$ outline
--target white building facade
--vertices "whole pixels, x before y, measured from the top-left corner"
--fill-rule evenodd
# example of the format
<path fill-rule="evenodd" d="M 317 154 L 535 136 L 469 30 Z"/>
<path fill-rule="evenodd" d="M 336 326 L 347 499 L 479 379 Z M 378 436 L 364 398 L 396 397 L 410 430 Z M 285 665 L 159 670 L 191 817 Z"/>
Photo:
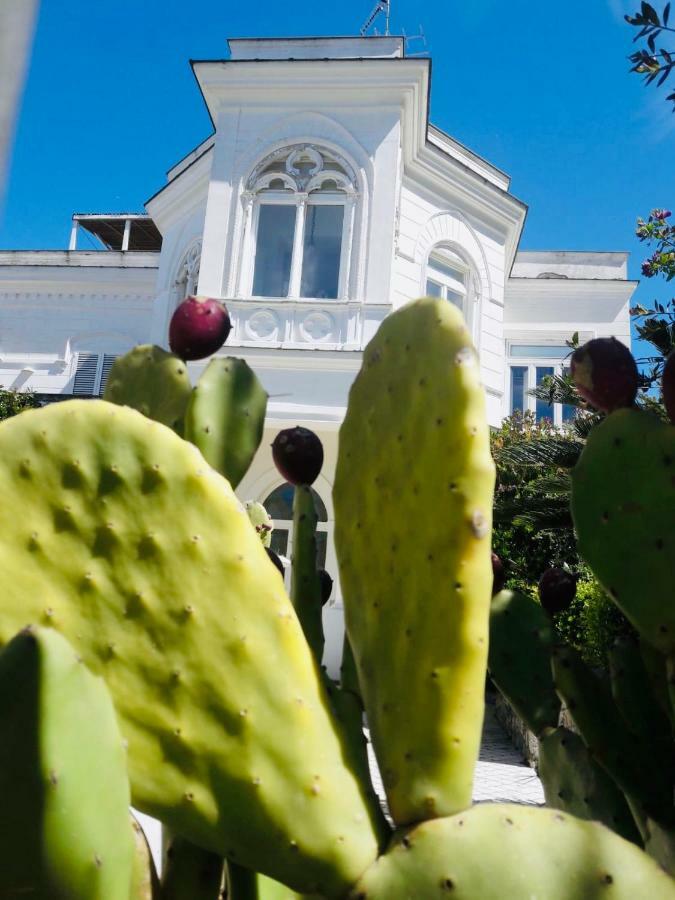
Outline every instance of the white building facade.
<path fill-rule="evenodd" d="M 526 392 L 546 375 L 563 370 L 567 341 L 577 331 L 581 340 L 610 334 L 630 343 L 629 301 L 636 284 L 627 279 L 627 253 L 518 251 L 527 207 L 509 192 L 509 177 L 428 122 L 430 60 L 406 57 L 401 37 L 230 40 L 230 59 L 193 62 L 194 73 L 213 123 L 213 134 L 168 172 L 167 184 L 146 202 L 147 215 L 76 215 L 68 252 L 0 251 L 0 386 L 51 396 L 99 394 L 114 358 L 139 343 L 167 344 L 168 323 L 177 303 L 193 292 L 225 300 L 234 326 L 223 353 L 240 356 L 254 368 L 270 395 L 266 436 L 238 494 L 265 503 L 276 521 L 276 548 L 291 554 L 290 493 L 273 466 L 269 446 L 278 429 L 300 423 L 316 431 L 324 443 L 326 462 L 316 487 L 326 568 L 335 576 L 331 489 L 337 449 L 337 434 L 363 349 L 387 314 L 424 293 L 439 295 L 462 308 L 480 355 L 490 423 L 495 426 L 515 408 L 527 408 L 562 425 L 570 411 L 537 404 Z M 333 669 L 339 649 L 340 589 L 326 617 L 330 617 L 327 664 Z M 101 251 L 78 251 L 78 229 L 97 237 Z M 194 382 L 206 362 L 189 364 Z"/>

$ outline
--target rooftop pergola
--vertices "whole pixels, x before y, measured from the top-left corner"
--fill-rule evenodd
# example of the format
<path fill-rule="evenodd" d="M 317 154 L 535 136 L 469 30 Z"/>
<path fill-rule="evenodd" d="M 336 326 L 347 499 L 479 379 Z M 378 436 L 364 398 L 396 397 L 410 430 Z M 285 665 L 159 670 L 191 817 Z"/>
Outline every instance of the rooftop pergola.
<path fill-rule="evenodd" d="M 81 228 L 98 239 L 105 249 L 124 252 L 129 251 L 160 252 L 162 244 L 162 237 L 151 217 L 144 214 L 121 214 L 73 214 L 69 251 L 74 251 L 78 249 L 77 245 L 79 229 Z"/>

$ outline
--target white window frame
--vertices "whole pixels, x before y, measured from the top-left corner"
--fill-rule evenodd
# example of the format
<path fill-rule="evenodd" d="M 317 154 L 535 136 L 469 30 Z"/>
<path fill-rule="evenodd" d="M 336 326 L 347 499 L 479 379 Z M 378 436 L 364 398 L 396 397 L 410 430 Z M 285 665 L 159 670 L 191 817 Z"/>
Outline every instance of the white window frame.
<path fill-rule="evenodd" d="M 356 178 L 349 165 L 334 153 L 311 145 L 299 145 L 278 151 L 259 165 L 248 180 L 248 189 L 242 194 L 245 210 L 247 237 L 244 243 L 244 264 L 242 268 L 241 288 L 237 295 L 266 302 L 292 301 L 301 302 L 331 302 L 348 301 L 353 239 L 357 199 Z M 339 205 L 344 208 L 340 252 L 337 297 L 325 298 L 300 297 L 307 208 L 313 205 Z M 253 294 L 260 208 L 264 205 L 293 205 L 296 209 L 288 293 L 286 297 L 270 297 Z M 316 163 L 308 176 L 303 177 L 294 164 L 299 156 L 310 156 Z M 264 171 L 269 164 L 285 157 L 286 172 Z M 342 171 L 325 166 L 324 153 L 336 159 Z M 269 190 L 269 184 L 282 180 L 289 190 Z M 322 189 L 322 183 L 332 181 L 340 186 L 340 190 Z"/>
<path fill-rule="evenodd" d="M 472 335 L 474 334 L 474 310 L 479 293 L 475 270 L 471 263 L 467 261 L 461 251 L 451 243 L 439 242 L 430 248 L 424 265 L 422 289 L 426 295 L 429 280 L 439 285 L 440 279 L 436 273 L 431 267 L 433 265 L 432 258 L 437 255 L 442 260 L 444 252 L 453 258 L 448 261 L 447 265 L 454 268 L 464 276 L 464 295 L 461 307 L 448 298 L 447 293 L 448 288 L 459 294 L 450 284 L 452 280 L 449 276 L 445 277 L 447 283 L 442 284 L 443 290 L 443 298 L 457 307 L 463 314 L 467 327 Z"/>
<path fill-rule="evenodd" d="M 524 383 L 524 412 L 529 411 L 536 415 L 536 409 L 537 399 L 528 393 L 536 387 L 536 368 L 541 367 L 553 368 L 553 375 L 561 376 L 564 370 L 569 368 L 569 358 L 573 350 L 569 349 L 568 357 L 563 359 L 534 355 L 523 357 L 512 355 L 512 348 L 516 346 L 538 346 L 565 347 L 565 341 L 570 338 L 566 336 L 555 340 L 544 340 L 534 336 L 527 340 L 512 340 L 507 342 L 507 388 L 505 393 L 507 398 L 507 405 L 506 416 L 513 415 L 512 379 L 511 370 L 515 367 L 526 368 Z M 554 402 L 552 422 L 557 429 L 570 424 L 562 421 L 563 404 Z"/>

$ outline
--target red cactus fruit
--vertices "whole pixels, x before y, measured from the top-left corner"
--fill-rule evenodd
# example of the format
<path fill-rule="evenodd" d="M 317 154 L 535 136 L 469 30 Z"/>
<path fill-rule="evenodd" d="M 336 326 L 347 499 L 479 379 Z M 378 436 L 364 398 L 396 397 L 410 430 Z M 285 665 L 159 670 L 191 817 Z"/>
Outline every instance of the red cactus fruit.
<path fill-rule="evenodd" d="M 500 592 L 503 588 L 505 583 L 505 568 L 503 563 L 499 556 L 493 551 L 491 555 L 492 562 L 493 578 L 492 596 L 494 596 Z"/>
<path fill-rule="evenodd" d="M 169 342 L 171 350 L 185 361 L 206 358 L 216 352 L 225 342 L 231 329 L 231 323 L 227 309 L 221 301 L 205 297 L 190 296 L 178 306 L 172 317 L 169 328 Z"/>
<path fill-rule="evenodd" d="M 663 402 L 671 423 L 675 425 L 675 350 L 673 350 L 667 358 L 664 369 L 662 379 L 662 392 Z"/>
<path fill-rule="evenodd" d="M 542 574 L 538 584 L 538 590 L 541 605 L 550 617 L 569 608 L 576 594 L 577 581 L 574 575 L 564 569 L 551 567 Z"/>
<path fill-rule="evenodd" d="M 583 399 L 600 411 L 608 413 L 619 408 L 633 406 L 638 388 L 638 372 L 636 363 L 629 349 L 614 337 L 593 339 L 574 351 L 571 358 L 571 375 L 577 390 Z"/>
<path fill-rule="evenodd" d="M 300 426 L 283 430 L 277 435 L 272 445 L 273 460 L 280 474 L 289 482 L 294 485 L 311 485 L 316 479 L 321 469 L 323 462 L 323 449 L 321 441 L 313 431 Z"/>

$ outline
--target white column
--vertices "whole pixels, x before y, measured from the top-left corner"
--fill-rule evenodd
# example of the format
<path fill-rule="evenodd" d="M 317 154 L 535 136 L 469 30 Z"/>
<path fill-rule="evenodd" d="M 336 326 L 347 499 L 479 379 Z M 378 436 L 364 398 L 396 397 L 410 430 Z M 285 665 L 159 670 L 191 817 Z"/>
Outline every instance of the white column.
<path fill-rule="evenodd" d="M 351 270 L 351 262 L 353 250 L 353 241 L 355 210 L 357 198 L 356 194 L 350 194 L 347 198 L 344 209 L 344 213 L 346 221 L 343 224 L 343 235 L 341 247 L 340 282 L 338 292 L 339 299 L 345 300 L 349 300 L 349 286 Z"/>
<path fill-rule="evenodd" d="M 121 250 L 124 252 L 128 251 L 129 247 L 131 226 L 131 219 L 126 219 L 125 222 L 124 231 Z"/>
<path fill-rule="evenodd" d="M 72 223 L 69 246 L 69 251 L 75 251 L 77 248 L 77 239 L 79 226 L 79 222 L 75 219 L 73 219 Z"/>
<path fill-rule="evenodd" d="M 289 289 L 289 297 L 296 298 L 300 296 L 303 248 L 307 202 L 307 194 L 298 194 L 299 201 L 297 206 L 291 267 Z"/>

